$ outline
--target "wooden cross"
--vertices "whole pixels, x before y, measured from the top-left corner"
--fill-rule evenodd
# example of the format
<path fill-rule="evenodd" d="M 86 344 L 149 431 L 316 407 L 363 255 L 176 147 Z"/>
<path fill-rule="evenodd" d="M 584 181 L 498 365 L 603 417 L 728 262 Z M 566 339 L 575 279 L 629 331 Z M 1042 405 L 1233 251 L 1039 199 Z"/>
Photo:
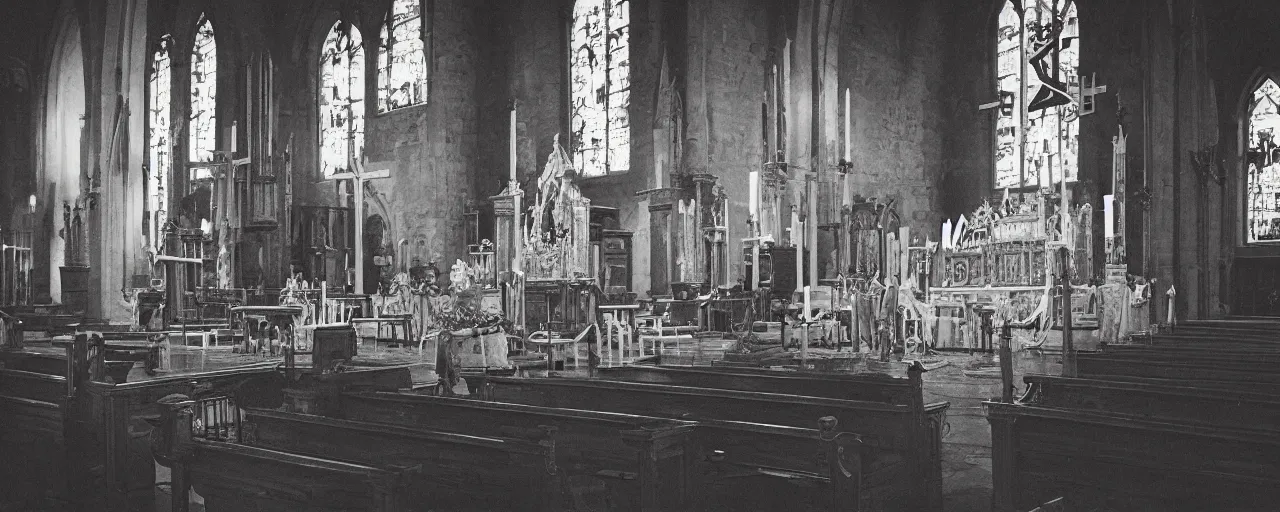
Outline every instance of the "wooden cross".
<path fill-rule="evenodd" d="M 355 293 L 363 293 L 364 275 L 364 239 L 363 235 L 364 211 L 363 191 L 366 180 L 389 178 L 395 162 L 374 162 L 369 165 L 374 170 L 366 171 L 364 163 L 351 158 L 351 171 L 334 173 L 325 180 L 351 180 L 353 184 L 353 192 L 352 199 L 355 218 L 355 247 L 354 262 L 355 278 L 354 283 Z"/>

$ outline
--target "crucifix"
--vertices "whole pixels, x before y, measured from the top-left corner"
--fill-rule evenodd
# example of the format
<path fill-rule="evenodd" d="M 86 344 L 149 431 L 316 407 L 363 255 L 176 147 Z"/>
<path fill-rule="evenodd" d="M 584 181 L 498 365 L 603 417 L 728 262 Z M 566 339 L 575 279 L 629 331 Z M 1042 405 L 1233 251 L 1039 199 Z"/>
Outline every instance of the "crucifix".
<path fill-rule="evenodd" d="M 367 180 L 389 178 L 395 162 L 375 162 L 368 164 L 373 170 L 367 170 L 363 162 L 354 158 L 354 154 L 350 161 L 350 171 L 344 172 L 337 172 L 329 176 L 325 180 L 351 180 L 353 191 L 350 197 L 354 211 L 355 218 L 354 255 L 354 288 L 357 293 L 363 293 L 364 287 L 364 236 L 363 232 L 364 216 L 364 187 Z"/>

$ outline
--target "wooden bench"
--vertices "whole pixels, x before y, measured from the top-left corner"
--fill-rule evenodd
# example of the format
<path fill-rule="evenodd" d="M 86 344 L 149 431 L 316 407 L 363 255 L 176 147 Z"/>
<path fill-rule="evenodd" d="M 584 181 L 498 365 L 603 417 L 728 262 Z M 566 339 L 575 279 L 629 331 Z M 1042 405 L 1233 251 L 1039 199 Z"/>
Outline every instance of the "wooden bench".
<path fill-rule="evenodd" d="M 1161 419 L 1186 424 L 1218 426 L 1243 430 L 1256 429 L 1267 432 L 1280 432 L 1280 400 L 1273 395 L 1255 392 L 1247 386 L 1237 386 L 1233 389 L 1199 387 L 1193 382 L 1174 384 L 1165 381 L 1133 380 L 1126 381 L 1035 375 L 1026 375 L 1027 392 L 1018 402 L 1041 407 L 1121 413 L 1149 419 Z"/>
<path fill-rule="evenodd" d="M 1275 372 L 1276 364 L 1258 363 L 1243 361 L 1173 360 L 1169 359 L 1153 360 L 1138 356 L 1119 357 L 1115 354 L 1089 353 L 1076 354 L 1077 376 L 1102 378 L 1119 376 L 1124 377 L 1158 378 L 1191 381 L 1226 381 L 1252 384 L 1280 385 L 1280 372 Z"/>
<path fill-rule="evenodd" d="M 812 372 L 793 372 L 766 370 L 753 372 L 735 369 L 682 366 L 630 366 L 614 368 L 599 368 L 596 374 L 600 379 L 717 389 L 751 391 L 907 405 L 912 404 L 911 396 L 922 394 L 919 372 L 910 372 L 911 379 L 894 378 L 883 374 L 819 374 Z"/>
<path fill-rule="evenodd" d="M 698 388 L 656 384 L 557 378 L 531 379 L 489 376 L 483 383 L 483 396 L 489 400 L 547 407 L 587 409 L 699 421 L 729 421 L 804 428 L 809 428 L 815 418 L 830 416 L 836 418 L 840 431 L 855 433 L 863 440 L 866 459 L 863 465 L 874 469 L 864 472 L 864 478 L 875 480 L 879 471 L 894 472 L 900 462 L 906 471 L 898 479 L 885 478 L 885 483 L 899 486 L 883 492 L 887 495 L 898 493 L 915 501 L 905 505 L 914 510 L 939 510 L 941 506 L 941 438 L 948 403 L 913 406 L 769 393 Z"/>
<path fill-rule="evenodd" d="M 349 393 L 342 396 L 344 417 L 471 432 L 486 436 L 505 425 L 549 425 L 557 427 L 557 463 L 570 483 L 570 494 L 580 509 L 598 510 L 603 504 L 583 495 L 582 487 L 594 488 L 622 510 L 704 510 L 731 505 L 770 509 L 769 503 L 797 510 L 832 510 L 857 510 L 861 469 L 859 440 L 854 436 L 838 436 L 835 432 L 732 422 L 699 423 L 636 415 L 391 393 Z M 830 454 L 824 459 L 840 464 L 822 463 L 817 454 Z"/>
<path fill-rule="evenodd" d="M 530 430 L 508 429 L 509 437 L 502 438 L 439 432 L 403 426 L 354 421 L 280 411 L 244 408 L 241 429 L 234 442 L 211 441 L 194 438 L 186 439 L 193 452 L 183 458 L 183 444 L 172 447 L 178 457 L 164 457 L 177 471 L 186 471 L 193 488 L 205 497 L 207 510 L 259 510 L 266 506 L 292 506 L 294 510 L 311 509 L 335 493 L 364 494 L 366 506 L 373 500 L 375 510 L 554 510 L 557 492 L 554 428 Z M 301 458 L 301 462 L 285 459 L 260 477 L 254 485 L 277 490 L 277 495 L 263 498 L 237 487 L 246 467 L 229 465 L 236 454 L 209 448 L 227 446 Z M 189 411 L 173 413 L 167 437 L 192 428 Z M 333 479 L 344 475 L 343 465 L 361 468 L 355 475 L 373 479 L 355 487 Z M 323 461 L 322 479 L 305 481 L 316 469 L 309 461 Z M 383 498 L 369 493 L 375 489 L 382 489 Z M 186 492 L 175 485 L 175 496 Z M 174 404 L 180 409 L 191 401 Z M 243 461 L 243 466 L 254 466 L 253 462 Z"/>
<path fill-rule="evenodd" d="M 1056 496 L 1064 496 L 1073 510 L 1272 510 L 1280 496 L 1280 436 L 1244 430 L 1186 424 L 1163 419 L 1147 419 L 1128 413 L 984 402 L 992 428 L 993 448 L 994 511 L 1028 510 Z"/>

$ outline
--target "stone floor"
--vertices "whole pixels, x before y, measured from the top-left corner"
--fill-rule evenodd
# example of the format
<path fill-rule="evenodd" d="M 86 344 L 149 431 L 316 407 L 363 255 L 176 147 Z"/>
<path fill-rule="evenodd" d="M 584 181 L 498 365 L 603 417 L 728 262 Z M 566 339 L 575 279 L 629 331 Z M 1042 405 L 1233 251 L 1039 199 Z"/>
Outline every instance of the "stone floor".
<path fill-rule="evenodd" d="M 925 403 L 944 401 L 951 403 L 947 416 L 949 429 L 944 432 L 942 461 L 944 494 L 944 510 L 948 512 L 989 512 L 992 488 L 991 469 L 991 433 L 982 406 L 983 401 L 1000 395 L 999 377 L 972 377 L 964 374 L 964 369 L 992 363 L 991 356 L 960 354 L 945 354 L 940 357 L 948 361 L 949 365 L 927 372 L 924 377 Z M 1021 375 L 1028 373 L 1059 373 L 1061 366 L 1060 355 L 1035 352 L 1021 352 L 1014 355 L 1015 384 L 1022 390 Z"/>

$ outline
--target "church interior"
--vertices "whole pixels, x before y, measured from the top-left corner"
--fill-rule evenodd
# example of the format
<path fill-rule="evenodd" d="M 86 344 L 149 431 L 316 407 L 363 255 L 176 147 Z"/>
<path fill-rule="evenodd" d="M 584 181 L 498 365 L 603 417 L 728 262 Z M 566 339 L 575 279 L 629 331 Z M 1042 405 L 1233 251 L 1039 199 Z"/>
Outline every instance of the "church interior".
<path fill-rule="evenodd" d="M 1280 56 L 1268 1 L 1236 0 L 29 0 L 4 2 L 0 57 L 0 511 L 611 511 L 1263 511 L 1280 497 L 1280 285 Z"/>

